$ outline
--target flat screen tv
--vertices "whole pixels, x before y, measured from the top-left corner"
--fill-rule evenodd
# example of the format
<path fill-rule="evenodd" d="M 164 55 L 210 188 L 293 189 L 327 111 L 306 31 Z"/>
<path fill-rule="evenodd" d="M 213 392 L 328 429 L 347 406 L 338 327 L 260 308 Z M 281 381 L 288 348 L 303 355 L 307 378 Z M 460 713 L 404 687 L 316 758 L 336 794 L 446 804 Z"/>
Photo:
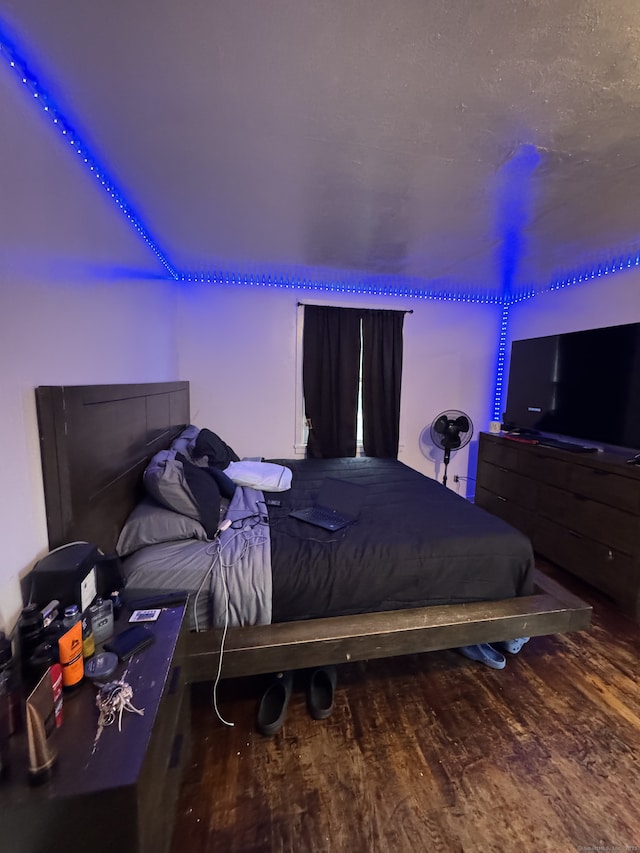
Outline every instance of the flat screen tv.
<path fill-rule="evenodd" d="M 511 350 L 506 411 L 503 416 L 504 428 L 560 435 L 593 443 L 633 449 L 640 449 L 640 323 L 636 323 L 514 341 Z"/>

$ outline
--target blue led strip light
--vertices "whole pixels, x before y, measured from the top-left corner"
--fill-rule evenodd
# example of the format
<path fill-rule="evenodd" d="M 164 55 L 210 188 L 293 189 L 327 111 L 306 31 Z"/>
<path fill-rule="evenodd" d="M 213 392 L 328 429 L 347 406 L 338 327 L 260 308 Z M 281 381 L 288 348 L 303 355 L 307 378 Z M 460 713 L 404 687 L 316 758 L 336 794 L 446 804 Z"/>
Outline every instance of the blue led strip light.
<path fill-rule="evenodd" d="M 506 349 L 508 334 L 509 310 L 510 306 L 508 302 L 504 302 L 502 306 L 499 334 L 496 372 L 493 405 L 493 414 L 492 419 L 498 421 L 502 421 L 502 404 L 504 388 Z"/>
<path fill-rule="evenodd" d="M 591 268 L 557 277 L 544 286 L 538 287 L 530 287 L 516 293 L 510 294 L 507 298 L 510 303 L 522 301 L 546 293 L 557 291 L 596 280 L 631 268 L 640 266 L 640 252 L 635 251 L 621 257 L 602 263 L 598 263 Z"/>
<path fill-rule="evenodd" d="M 108 194 L 136 232 L 153 252 L 174 279 L 179 279 L 179 275 L 164 253 L 150 234 L 114 182 L 91 154 L 69 122 L 66 120 L 35 76 L 29 69 L 27 63 L 20 57 L 15 48 L 3 31 L 0 21 L 0 56 L 5 60 L 20 82 L 38 103 L 40 107 L 67 144 L 72 146 L 75 154 Z"/>
<path fill-rule="evenodd" d="M 339 281 L 335 280 L 319 281 L 312 278 L 301 278 L 261 274 L 250 275 L 231 272 L 180 273 L 179 280 L 188 283 L 204 283 L 216 285 L 240 285 L 256 287 L 307 290 L 311 290 L 338 293 L 348 293 L 440 301 L 448 301 L 478 304 L 500 304 L 504 301 L 498 293 L 489 291 L 457 290 L 417 287 L 413 282 L 409 285 L 397 280 L 392 284 L 369 283 L 365 281 Z"/>

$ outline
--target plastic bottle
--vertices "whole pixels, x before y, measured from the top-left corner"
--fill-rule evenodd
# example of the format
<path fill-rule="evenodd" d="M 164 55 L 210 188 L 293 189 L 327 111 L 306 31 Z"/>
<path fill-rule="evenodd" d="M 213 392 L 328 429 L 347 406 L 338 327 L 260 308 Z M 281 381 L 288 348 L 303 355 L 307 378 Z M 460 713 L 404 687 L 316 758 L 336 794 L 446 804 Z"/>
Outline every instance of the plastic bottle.
<path fill-rule="evenodd" d="M 95 645 L 98 645 L 108 639 L 113 634 L 114 626 L 113 603 L 111 599 L 104 600 L 98 597 L 93 605 L 89 609 L 89 614 L 91 619 Z"/>
<path fill-rule="evenodd" d="M 95 642 L 91 616 L 88 611 L 81 616 L 82 626 L 83 658 L 85 659 L 90 658 L 95 652 Z"/>
<path fill-rule="evenodd" d="M 84 677 L 84 667 L 82 649 L 82 630 L 81 617 L 77 605 L 72 605 L 65 609 L 63 624 L 65 632 L 58 640 L 60 664 L 62 668 L 62 683 L 64 689 L 71 689 L 79 685 Z"/>

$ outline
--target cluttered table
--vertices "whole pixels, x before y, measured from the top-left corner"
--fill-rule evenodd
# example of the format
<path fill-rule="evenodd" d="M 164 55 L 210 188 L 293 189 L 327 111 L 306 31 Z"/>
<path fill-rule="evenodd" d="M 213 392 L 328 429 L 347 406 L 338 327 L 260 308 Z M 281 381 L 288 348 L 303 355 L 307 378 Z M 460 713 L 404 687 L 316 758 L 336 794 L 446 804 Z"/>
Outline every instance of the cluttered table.
<path fill-rule="evenodd" d="M 153 643 L 118 664 L 118 668 L 103 681 L 86 677 L 81 685 L 63 696 L 63 723 L 54 733 L 53 744 L 58 756 L 50 778 L 38 785 L 30 784 L 28 776 L 28 744 L 24 730 L 11 738 L 9 776 L 0 783 L 0 853 L 48 853 L 55 849 L 98 853 L 116 850 L 120 853 L 167 850 L 170 844 L 174 810 L 182 767 L 189 751 L 189 693 L 185 686 L 184 647 L 184 605 L 162 609 L 156 621 L 145 626 L 153 635 Z M 138 711 L 124 710 L 107 725 L 99 726 L 100 712 L 96 700 L 105 682 L 124 681 L 131 689 L 130 705 Z M 118 628 L 119 633 L 129 627 L 124 613 Z"/>

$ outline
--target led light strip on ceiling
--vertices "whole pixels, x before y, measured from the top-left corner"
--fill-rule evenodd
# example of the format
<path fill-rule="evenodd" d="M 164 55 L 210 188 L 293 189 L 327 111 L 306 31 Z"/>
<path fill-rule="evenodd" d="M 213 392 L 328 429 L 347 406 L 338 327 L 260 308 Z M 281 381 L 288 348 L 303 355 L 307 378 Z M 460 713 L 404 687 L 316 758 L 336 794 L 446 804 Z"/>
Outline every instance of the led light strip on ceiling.
<path fill-rule="evenodd" d="M 181 273 L 180 280 L 186 282 L 251 286 L 258 287 L 311 290 L 339 293 L 347 293 L 446 301 L 464 302 L 468 303 L 499 304 L 503 301 L 499 293 L 456 290 L 449 291 L 445 288 L 425 288 L 414 284 L 408 285 L 401 279 L 391 279 L 389 284 L 379 283 L 375 284 L 364 281 L 343 281 L 335 280 L 321 281 L 311 278 L 301 278 L 262 274 L 252 275 L 220 272 L 208 273 Z"/>
<path fill-rule="evenodd" d="M 62 114 L 35 76 L 29 69 L 27 63 L 21 58 L 13 45 L 3 32 L 0 23 L 0 54 L 23 86 L 38 104 L 51 123 L 66 142 L 73 150 L 88 171 L 107 193 L 130 224 L 156 256 L 174 279 L 179 279 L 178 274 L 158 244 L 153 238 L 115 183 L 90 152 L 70 123 Z"/>

